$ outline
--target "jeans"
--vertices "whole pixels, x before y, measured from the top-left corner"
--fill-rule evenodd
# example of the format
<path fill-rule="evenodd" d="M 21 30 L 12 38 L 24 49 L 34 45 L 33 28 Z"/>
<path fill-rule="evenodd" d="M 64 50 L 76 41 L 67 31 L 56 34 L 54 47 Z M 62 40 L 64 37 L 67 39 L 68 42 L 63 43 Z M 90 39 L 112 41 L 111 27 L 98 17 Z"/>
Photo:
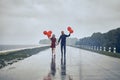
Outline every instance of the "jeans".
<path fill-rule="evenodd" d="M 65 59 L 66 55 L 66 45 L 61 44 L 61 58 L 63 58 L 63 55 Z M 64 52 L 63 53 L 63 51 L 64 51 Z"/>

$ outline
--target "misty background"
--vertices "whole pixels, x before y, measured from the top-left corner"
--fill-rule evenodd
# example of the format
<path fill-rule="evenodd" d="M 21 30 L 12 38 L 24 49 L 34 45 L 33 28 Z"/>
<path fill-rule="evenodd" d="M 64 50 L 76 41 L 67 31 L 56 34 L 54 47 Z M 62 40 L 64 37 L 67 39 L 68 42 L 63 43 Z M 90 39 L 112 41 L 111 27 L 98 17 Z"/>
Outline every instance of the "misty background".
<path fill-rule="evenodd" d="M 120 25 L 120 0 L 0 0 L 0 44 L 39 44 L 39 40 L 43 39 L 47 39 L 47 38 L 44 34 L 43 36 L 43 31 L 48 30 L 52 30 L 55 35 L 56 35 L 57 39 L 60 35 L 61 30 L 64 30 L 66 34 L 68 34 L 67 27 L 67 26 L 71 26 L 73 28 L 74 32 L 71 36 L 72 37 L 79 38 L 77 39 L 92 35 L 95 32 L 100 32 L 104 33 L 112 29 L 118 28 Z"/>

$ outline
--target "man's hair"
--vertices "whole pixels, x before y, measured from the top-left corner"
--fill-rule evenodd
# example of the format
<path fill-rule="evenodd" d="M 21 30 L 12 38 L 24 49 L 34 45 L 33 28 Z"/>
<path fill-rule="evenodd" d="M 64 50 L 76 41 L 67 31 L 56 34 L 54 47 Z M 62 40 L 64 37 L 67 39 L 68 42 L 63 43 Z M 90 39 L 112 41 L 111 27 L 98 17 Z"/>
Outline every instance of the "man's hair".
<path fill-rule="evenodd" d="M 61 34 L 64 34 L 64 31 L 61 31 Z"/>

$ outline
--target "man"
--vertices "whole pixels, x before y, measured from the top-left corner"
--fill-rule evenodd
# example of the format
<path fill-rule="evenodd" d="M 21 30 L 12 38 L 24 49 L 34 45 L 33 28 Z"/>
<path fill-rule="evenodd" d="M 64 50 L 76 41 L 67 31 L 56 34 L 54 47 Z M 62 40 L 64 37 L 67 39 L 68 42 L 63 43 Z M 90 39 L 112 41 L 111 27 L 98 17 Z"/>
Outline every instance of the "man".
<path fill-rule="evenodd" d="M 58 43 L 58 45 L 61 40 L 61 60 L 63 57 L 63 49 L 64 51 L 64 59 L 66 56 L 66 37 L 69 37 L 70 36 L 70 32 L 69 35 L 64 34 L 64 31 L 61 31 L 61 36 L 59 38 Z"/>

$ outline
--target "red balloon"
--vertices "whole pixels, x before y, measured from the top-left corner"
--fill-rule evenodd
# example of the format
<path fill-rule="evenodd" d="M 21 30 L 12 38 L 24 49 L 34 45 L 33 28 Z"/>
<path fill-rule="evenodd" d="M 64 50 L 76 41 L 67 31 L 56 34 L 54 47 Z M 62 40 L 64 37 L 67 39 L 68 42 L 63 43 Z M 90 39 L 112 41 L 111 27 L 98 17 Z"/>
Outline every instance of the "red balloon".
<path fill-rule="evenodd" d="M 47 35 L 47 31 L 44 31 L 43 34 L 46 35 Z"/>
<path fill-rule="evenodd" d="M 73 30 L 70 30 L 70 33 L 73 33 Z"/>
<path fill-rule="evenodd" d="M 52 31 L 48 31 L 49 34 L 52 34 Z"/>
<path fill-rule="evenodd" d="M 72 28 L 69 32 L 72 33 L 73 33 L 73 32 Z"/>
<path fill-rule="evenodd" d="M 70 25 L 67 29 L 69 32 L 71 29 Z"/>
<path fill-rule="evenodd" d="M 46 34 L 51 35 L 51 33 L 49 32 Z"/>
<path fill-rule="evenodd" d="M 51 34 L 47 34 L 48 38 L 52 37 L 51 36 Z"/>
<path fill-rule="evenodd" d="M 48 38 L 50 38 L 52 33 L 52 31 L 44 31 L 43 33 L 45 36 L 46 34 Z"/>

